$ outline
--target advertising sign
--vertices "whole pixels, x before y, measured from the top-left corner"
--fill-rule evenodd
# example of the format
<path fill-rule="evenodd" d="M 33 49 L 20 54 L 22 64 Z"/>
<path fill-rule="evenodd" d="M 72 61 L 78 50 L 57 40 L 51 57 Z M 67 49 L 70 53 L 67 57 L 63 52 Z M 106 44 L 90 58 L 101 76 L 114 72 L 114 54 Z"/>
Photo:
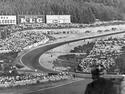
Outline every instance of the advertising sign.
<path fill-rule="evenodd" d="M 41 23 L 45 23 L 45 15 L 19 15 L 18 18 L 18 24 L 32 24 Z"/>
<path fill-rule="evenodd" d="M 16 15 L 0 15 L 0 25 L 9 25 L 16 24 Z"/>
<path fill-rule="evenodd" d="M 70 15 L 46 15 L 46 23 L 71 23 L 71 20 Z"/>

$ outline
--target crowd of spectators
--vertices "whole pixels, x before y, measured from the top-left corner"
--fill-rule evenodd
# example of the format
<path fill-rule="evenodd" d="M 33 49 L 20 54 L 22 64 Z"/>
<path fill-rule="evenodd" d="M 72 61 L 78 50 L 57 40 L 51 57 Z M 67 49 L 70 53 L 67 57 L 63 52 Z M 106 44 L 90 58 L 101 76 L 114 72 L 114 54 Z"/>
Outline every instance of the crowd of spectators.
<path fill-rule="evenodd" d="M 58 23 L 56 24 L 48 24 L 44 23 L 40 24 L 34 24 L 30 25 L 32 24 L 28 24 L 22 25 L 24 24 L 20 25 L 18 25 L 17 24 L 16 29 L 20 30 L 27 29 L 47 29 L 52 28 L 50 29 L 55 28 L 82 28 L 89 27 L 102 26 L 103 25 L 104 26 L 113 25 L 120 24 L 124 24 L 125 22 L 123 21 L 119 21 L 115 20 L 117 21 L 111 21 L 105 22 L 107 21 L 103 22 L 97 22 L 93 24 L 78 24 L 74 23 L 76 24 L 72 23 L 67 23 L 61 24 L 63 23 L 59 24 Z"/>
<path fill-rule="evenodd" d="M 20 31 L 34 29 L 50 29 L 54 28 L 52 29 L 65 28 L 78 28 L 93 27 L 102 26 L 117 25 L 124 24 L 125 22 L 123 21 L 116 21 L 118 20 L 114 21 L 102 22 L 97 22 L 93 24 L 81 24 L 71 23 L 57 24 L 48 24 L 44 23 L 40 24 L 21 24 L 13 25 L 2 27 L 2 31 L 6 31 L 7 33 L 5 34 L 9 34 L 8 35 L 15 32 Z"/>
<path fill-rule="evenodd" d="M 37 31 L 38 32 L 34 31 L 21 31 L 23 32 L 19 32 L 11 33 L 9 37 L 3 40 L 1 38 L 0 43 L 0 51 L 3 52 L 1 51 L 5 52 L 9 52 L 12 51 L 17 52 L 21 51 L 27 47 L 31 46 L 32 45 L 37 45 L 37 43 L 42 42 L 44 42 L 46 40 L 46 36 L 42 34 L 44 33 Z"/>
<path fill-rule="evenodd" d="M 29 46 L 35 43 L 37 43 L 41 41 L 41 40 L 45 38 L 45 37 L 42 33 L 44 32 L 40 32 L 30 31 L 30 29 L 36 29 L 51 28 L 68 28 L 66 27 L 71 28 L 69 27 L 74 28 L 87 27 L 91 26 L 102 25 L 106 25 L 110 23 L 111 25 L 111 23 L 114 24 L 122 24 L 125 22 L 123 21 L 113 21 L 109 22 L 103 22 L 96 24 L 98 23 L 94 24 L 72 24 L 74 23 L 66 24 L 43 24 L 45 23 L 41 24 L 26 24 L 14 25 L 2 27 L 4 28 L 1 30 L 3 30 L 2 33 L 6 33 L 1 35 L 2 37 L 4 34 L 5 38 L 1 39 L 0 40 L 0 53 L 6 52 L 4 53 L 13 51 L 16 52 L 21 51 L 26 48 L 30 48 Z M 22 30 L 29 30 L 24 32 L 25 31 Z"/>
<path fill-rule="evenodd" d="M 92 26 L 98 26 L 105 25 L 103 26 L 107 25 L 112 24 L 110 25 L 115 24 L 122 24 L 125 22 L 123 21 L 113 21 L 109 22 L 103 22 L 91 24 L 72 24 L 74 23 L 66 24 L 43 24 L 45 23 L 41 24 L 28 24 L 14 25 L 2 27 L 3 33 L 6 33 L 1 35 L 5 35 L 5 38 L 2 39 L 1 37 L 0 42 L 0 55 L 3 57 L 0 57 L 0 60 L 6 59 L 7 58 L 3 56 L 5 56 L 9 57 L 8 61 L 7 62 L 12 62 L 14 59 L 18 54 L 18 52 L 22 51 L 22 50 L 31 48 L 32 47 L 36 46 L 45 42 L 48 38 L 47 33 L 46 35 L 39 31 L 30 31 L 30 29 L 36 29 L 53 28 L 79 28 L 83 27 L 81 28 Z M 6 56 L 6 53 L 11 53 L 11 52 L 15 52 L 15 54 L 12 59 L 10 55 L 13 55 L 13 53 L 8 55 L 8 54 Z M 89 50 L 88 48 L 85 52 L 87 51 L 89 53 L 90 48 Z M 11 61 L 10 60 L 11 58 Z"/>
<path fill-rule="evenodd" d="M 98 67 L 100 66 L 105 70 L 108 72 L 115 72 L 115 68 L 118 66 L 117 65 L 115 61 L 115 60 L 121 53 L 121 49 L 124 45 L 125 47 L 125 38 L 109 38 L 107 39 L 100 39 L 96 41 L 94 46 L 86 58 L 83 59 L 79 64 L 79 65 L 82 69 L 83 72 L 88 72 L 88 73 L 90 72 L 90 68 L 94 66 L 98 66 Z M 114 70 L 113 67 L 115 67 Z"/>
<path fill-rule="evenodd" d="M 47 74 L 39 73 L 29 73 L 21 74 L 14 76 L 1 76 L 0 79 L 0 88 L 10 87 L 21 86 L 35 84 L 48 82 L 52 81 L 51 82 L 55 81 L 56 82 L 57 81 L 71 79 L 72 77 L 73 76 L 66 72 L 62 72 L 64 73 L 59 73 L 55 75 L 49 75 L 46 73 Z"/>

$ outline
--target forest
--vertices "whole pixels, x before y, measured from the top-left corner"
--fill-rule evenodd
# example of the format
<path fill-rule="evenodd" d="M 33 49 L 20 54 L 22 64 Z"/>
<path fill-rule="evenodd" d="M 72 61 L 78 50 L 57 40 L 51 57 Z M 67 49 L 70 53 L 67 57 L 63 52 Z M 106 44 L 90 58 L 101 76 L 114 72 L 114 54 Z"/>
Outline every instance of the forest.
<path fill-rule="evenodd" d="M 55 15 L 71 15 L 71 19 L 72 23 L 84 23 L 89 24 L 95 22 L 96 19 L 98 19 L 101 21 L 119 20 L 124 20 L 125 6 L 125 0 L 0 0 L 0 15 L 36 15 L 50 15 L 48 14 Z"/>

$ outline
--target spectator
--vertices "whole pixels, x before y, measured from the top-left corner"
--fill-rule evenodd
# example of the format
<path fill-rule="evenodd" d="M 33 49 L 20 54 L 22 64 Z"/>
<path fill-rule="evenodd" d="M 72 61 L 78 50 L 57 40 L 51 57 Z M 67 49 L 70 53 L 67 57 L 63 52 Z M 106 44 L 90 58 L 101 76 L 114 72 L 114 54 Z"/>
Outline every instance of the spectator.
<path fill-rule="evenodd" d="M 6 74 L 2 75 L 1 74 L 0 81 L 0 87 L 4 88 L 5 87 L 21 86 L 24 85 L 37 84 L 39 82 L 40 83 L 44 83 L 50 81 L 58 81 L 63 80 L 70 79 L 73 77 L 69 74 L 64 72 L 63 73 L 59 73 L 55 75 L 51 75 L 51 76 L 47 74 L 39 73 L 30 73 L 16 74 L 12 76 L 11 74 L 9 75 L 4 75 Z"/>
<path fill-rule="evenodd" d="M 4 40 L 0 40 L 1 47 L 0 48 L 1 51 L 5 51 L 5 50 L 9 52 L 10 51 L 18 52 L 23 50 L 24 49 L 29 47 L 29 48 L 34 45 L 37 44 L 37 45 L 41 42 L 45 40 L 46 40 L 46 36 L 42 34 L 44 33 L 37 31 L 38 32 L 32 31 L 23 31 L 25 32 L 21 32 L 11 33 L 11 35 L 9 37 Z"/>
<path fill-rule="evenodd" d="M 87 57 L 82 60 L 81 61 L 79 64 L 80 68 L 81 66 L 80 70 L 81 68 L 83 72 L 91 73 L 90 72 L 90 68 L 93 66 L 99 65 L 103 66 L 104 69 L 108 72 L 112 72 L 116 71 L 114 70 L 117 65 L 116 66 L 115 59 L 116 58 L 120 55 L 121 51 L 120 49 L 125 45 L 124 38 L 124 37 L 122 38 L 113 38 L 103 39 L 95 41 L 93 48 L 92 48 L 87 56 Z M 83 50 L 86 49 L 85 47 Z M 114 69 L 113 68 L 114 66 Z"/>
<path fill-rule="evenodd" d="M 86 89 L 85 94 L 116 94 L 116 92 L 113 86 L 113 82 L 104 78 L 100 77 L 100 72 L 98 68 L 94 68 L 91 70 L 92 76 L 93 81 L 89 84 L 88 84 Z"/>

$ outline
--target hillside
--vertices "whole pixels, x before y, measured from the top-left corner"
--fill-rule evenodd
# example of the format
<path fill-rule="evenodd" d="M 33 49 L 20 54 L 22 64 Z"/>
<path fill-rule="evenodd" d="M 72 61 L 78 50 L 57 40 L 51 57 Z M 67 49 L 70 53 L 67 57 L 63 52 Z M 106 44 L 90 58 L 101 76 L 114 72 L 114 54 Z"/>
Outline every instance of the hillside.
<path fill-rule="evenodd" d="M 125 18 L 123 17 L 125 10 L 124 12 L 125 6 L 125 1 L 123 0 L 0 0 L 0 14 L 12 14 L 23 15 L 27 14 L 31 15 L 40 14 L 61 14 L 70 14 L 71 16 L 72 22 L 77 23 L 92 23 L 96 20 L 94 19 L 100 19 L 102 21 L 117 20 L 121 20 Z"/>

